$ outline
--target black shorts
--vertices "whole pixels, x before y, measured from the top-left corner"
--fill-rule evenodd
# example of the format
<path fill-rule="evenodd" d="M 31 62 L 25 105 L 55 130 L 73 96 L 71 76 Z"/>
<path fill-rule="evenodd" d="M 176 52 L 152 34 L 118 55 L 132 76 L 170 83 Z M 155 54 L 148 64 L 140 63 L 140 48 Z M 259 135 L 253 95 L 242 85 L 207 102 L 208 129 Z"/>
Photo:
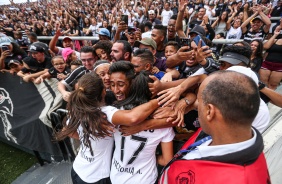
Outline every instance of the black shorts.
<path fill-rule="evenodd" d="M 88 183 L 83 181 L 74 170 L 72 167 L 71 172 L 71 176 L 73 184 L 111 184 L 110 178 L 109 177 L 105 178 L 102 179 L 96 182 L 92 183 Z"/>

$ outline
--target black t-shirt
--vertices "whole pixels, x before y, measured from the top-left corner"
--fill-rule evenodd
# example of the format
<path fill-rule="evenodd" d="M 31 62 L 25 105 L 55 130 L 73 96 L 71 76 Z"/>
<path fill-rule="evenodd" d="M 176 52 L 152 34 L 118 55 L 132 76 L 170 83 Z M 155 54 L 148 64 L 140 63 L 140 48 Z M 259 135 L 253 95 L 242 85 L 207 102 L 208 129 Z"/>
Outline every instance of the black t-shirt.
<path fill-rule="evenodd" d="M 44 61 L 42 63 L 38 63 L 38 66 L 44 69 L 49 69 L 53 67 L 52 63 L 51 62 L 51 58 L 49 57 L 45 57 Z"/>
<path fill-rule="evenodd" d="M 41 71 L 43 70 L 32 69 L 34 68 L 29 69 L 25 68 L 23 68 L 20 70 L 24 73 L 30 73 L 31 74 L 36 73 Z"/>
<path fill-rule="evenodd" d="M 53 67 L 48 70 L 48 71 L 52 78 L 57 78 L 58 73 L 59 74 L 62 74 L 67 75 L 71 73 L 71 72 L 70 68 L 66 67 L 65 66 L 65 70 L 62 72 L 60 72 Z"/>
<path fill-rule="evenodd" d="M 278 63 L 282 63 L 282 59 L 281 61 L 282 55 L 282 45 L 277 45 L 276 42 L 268 49 L 267 50 L 268 54 L 266 58 L 265 59 L 266 61 Z"/>
<path fill-rule="evenodd" d="M 195 25 L 200 25 L 202 22 L 202 20 L 199 20 L 195 19 L 190 22 L 190 26 L 188 26 L 192 29 L 193 29 Z"/>
<path fill-rule="evenodd" d="M 32 71 L 30 71 L 28 72 L 35 73 L 41 71 L 43 71 L 45 69 L 49 69 L 53 67 L 51 62 L 51 58 L 49 57 L 45 57 L 44 61 L 40 63 L 39 62 L 34 60 L 30 65 L 29 63 L 29 66 Z"/>
<path fill-rule="evenodd" d="M 75 34 L 77 30 L 78 32 L 78 36 L 81 36 L 79 28 L 79 26 L 74 27 L 76 28 L 71 28 L 70 31 L 71 34 Z"/>

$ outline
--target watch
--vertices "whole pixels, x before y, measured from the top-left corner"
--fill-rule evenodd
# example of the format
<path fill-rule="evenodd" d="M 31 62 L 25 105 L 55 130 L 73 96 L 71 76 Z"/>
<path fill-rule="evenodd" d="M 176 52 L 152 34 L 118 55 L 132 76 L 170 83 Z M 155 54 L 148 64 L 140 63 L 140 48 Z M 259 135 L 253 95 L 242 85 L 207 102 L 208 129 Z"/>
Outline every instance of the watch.
<path fill-rule="evenodd" d="M 191 104 L 189 100 L 187 98 L 183 98 L 185 102 L 187 105 L 188 106 Z"/>

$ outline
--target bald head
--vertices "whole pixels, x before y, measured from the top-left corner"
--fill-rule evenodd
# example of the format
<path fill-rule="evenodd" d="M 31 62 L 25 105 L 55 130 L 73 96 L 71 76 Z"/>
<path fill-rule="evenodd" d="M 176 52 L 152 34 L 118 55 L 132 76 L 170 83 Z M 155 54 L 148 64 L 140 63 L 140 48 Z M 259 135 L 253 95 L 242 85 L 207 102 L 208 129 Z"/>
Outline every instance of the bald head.
<path fill-rule="evenodd" d="M 240 73 L 231 71 L 219 71 L 207 77 L 201 85 L 201 89 L 200 90 L 202 99 L 204 104 L 211 104 L 215 106 L 221 112 L 222 116 L 226 123 L 235 123 L 239 125 L 247 126 L 251 126 L 252 122 L 258 113 L 260 102 L 259 92 L 257 87 L 254 81 L 249 77 Z"/>

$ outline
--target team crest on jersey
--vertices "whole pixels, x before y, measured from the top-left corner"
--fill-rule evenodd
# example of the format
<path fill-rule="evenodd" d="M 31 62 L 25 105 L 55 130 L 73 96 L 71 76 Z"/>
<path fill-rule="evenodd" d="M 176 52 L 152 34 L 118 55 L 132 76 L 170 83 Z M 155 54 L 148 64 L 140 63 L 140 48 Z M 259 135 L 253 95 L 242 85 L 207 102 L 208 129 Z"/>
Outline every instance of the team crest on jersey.
<path fill-rule="evenodd" d="M 176 178 L 175 181 L 176 184 L 194 184 L 195 182 L 195 173 L 193 171 L 189 170 L 190 171 L 180 173 Z"/>

